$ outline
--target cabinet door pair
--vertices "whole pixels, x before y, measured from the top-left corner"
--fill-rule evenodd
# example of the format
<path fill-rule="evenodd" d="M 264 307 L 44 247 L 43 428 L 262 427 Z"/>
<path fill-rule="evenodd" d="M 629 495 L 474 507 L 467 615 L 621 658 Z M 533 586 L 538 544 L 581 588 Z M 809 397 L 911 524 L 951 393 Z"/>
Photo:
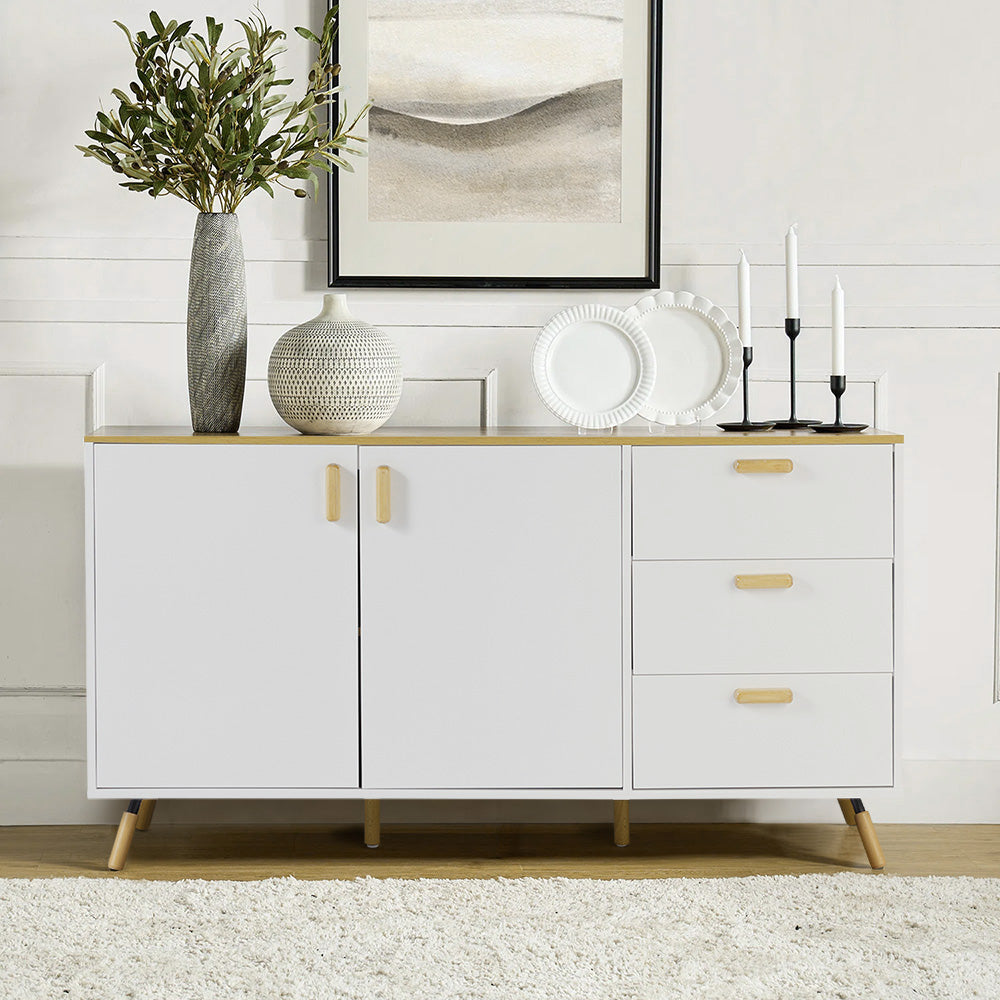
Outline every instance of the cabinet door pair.
<path fill-rule="evenodd" d="M 593 447 L 363 447 L 327 445 L 99 445 L 94 446 L 94 708 L 97 789 L 130 791 L 267 790 L 305 794 L 338 789 L 447 789 L 620 787 L 622 783 L 622 517 L 620 449 Z"/>

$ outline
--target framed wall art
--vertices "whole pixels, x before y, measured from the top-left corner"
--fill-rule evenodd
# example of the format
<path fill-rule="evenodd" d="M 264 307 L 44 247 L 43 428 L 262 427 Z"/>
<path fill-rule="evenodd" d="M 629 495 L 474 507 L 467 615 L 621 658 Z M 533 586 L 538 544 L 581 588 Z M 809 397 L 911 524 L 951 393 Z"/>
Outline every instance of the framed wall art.
<path fill-rule="evenodd" d="M 329 185 L 329 282 L 330 286 L 655 288 L 658 284 L 659 244 L 661 0 L 342 0 L 336 60 L 342 64 L 339 99 L 353 113 L 370 100 L 373 107 L 359 128 L 367 140 L 367 156 L 350 158 L 356 172 L 334 171 Z"/>

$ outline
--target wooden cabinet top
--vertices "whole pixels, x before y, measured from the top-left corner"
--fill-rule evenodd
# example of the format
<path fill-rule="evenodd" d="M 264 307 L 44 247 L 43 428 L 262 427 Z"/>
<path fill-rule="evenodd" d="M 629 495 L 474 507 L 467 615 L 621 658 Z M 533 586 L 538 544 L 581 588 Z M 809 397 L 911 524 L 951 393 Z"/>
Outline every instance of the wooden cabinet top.
<path fill-rule="evenodd" d="M 899 444 L 904 441 L 901 434 L 876 429 L 837 435 L 817 434 L 808 430 L 755 433 L 726 433 L 714 427 L 683 427 L 648 429 L 641 427 L 627 427 L 609 431 L 589 431 L 582 433 L 571 427 L 512 427 L 483 429 L 478 427 L 385 427 L 363 435 L 302 435 L 288 428 L 245 428 L 236 434 L 194 434 L 189 428 L 160 426 L 105 426 L 86 436 L 87 442 L 133 444 L 224 444 L 371 445 L 621 445 L 644 446 L 733 445 L 769 446 L 859 444 Z"/>

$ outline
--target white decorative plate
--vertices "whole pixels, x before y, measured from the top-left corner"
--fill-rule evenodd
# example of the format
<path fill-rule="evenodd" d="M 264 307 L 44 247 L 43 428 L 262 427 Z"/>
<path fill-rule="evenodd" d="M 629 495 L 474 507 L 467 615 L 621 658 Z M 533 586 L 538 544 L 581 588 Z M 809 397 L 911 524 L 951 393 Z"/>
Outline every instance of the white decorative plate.
<path fill-rule="evenodd" d="M 706 299 L 688 292 L 662 291 L 655 295 L 643 297 L 625 312 L 625 316 L 641 325 L 651 342 L 656 356 L 657 376 L 648 400 L 639 409 L 639 414 L 648 420 L 667 425 L 690 424 L 709 418 L 722 409 L 736 390 L 742 371 L 742 348 L 736 327 L 723 310 Z"/>
<path fill-rule="evenodd" d="M 557 314 L 541 331 L 535 343 L 532 358 L 532 373 L 535 386 L 543 402 L 552 413 L 569 424 L 588 429 L 608 428 L 619 425 L 636 415 L 648 398 L 655 379 L 656 363 L 651 344 L 641 326 L 618 309 L 604 305 L 589 304 L 571 307 Z"/>

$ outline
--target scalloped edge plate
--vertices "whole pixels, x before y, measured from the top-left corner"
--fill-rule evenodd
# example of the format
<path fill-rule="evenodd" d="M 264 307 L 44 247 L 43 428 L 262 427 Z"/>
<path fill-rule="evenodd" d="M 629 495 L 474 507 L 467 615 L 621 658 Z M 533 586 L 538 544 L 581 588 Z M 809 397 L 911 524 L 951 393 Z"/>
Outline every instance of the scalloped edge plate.
<path fill-rule="evenodd" d="M 711 417 L 723 409 L 737 389 L 742 372 L 742 347 L 737 328 L 723 309 L 701 296 L 689 292 L 664 290 L 654 295 L 645 296 L 624 312 L 626 316 L 642 326 L 644 316 L 661 309 L 682 309 L 696 314 L 703 318 L 716 337 L 722 349 L 723 361 L 713 393 L 700 403 L 682 410 L 666 410 L 658 408 L 649 400 L 639 408 L 638 413 L 648 420 L 668 426 L 692 424 Z M 660 377 L 669 377 L 669 370 L 660 366 Z M 653 386 L 650 397 L 656 392 Z"/>
<path fill-rule="evenodd" d="M 534 386 L 543 404 L 556 416 L 567 423 L 583 429 L 604 429 L 620 425 L 637 414 L 648 399 L 655 381 L 656 363 L 652 345 L 639 323 L 621 310 L 607 305 L 585 304 L 570 307 L 558 313 L 542 328 L 533 347 L 531 367 Z M 638 375 L 628 395 L 613 407 L 596 410 L 582 409 L 560 396 L 550 377 L 550 356 L 559 338 L 574 324 L 585 323 L 604 323 L 612 327 L 624 336 L 623 345 L 631 346 Z"/>

